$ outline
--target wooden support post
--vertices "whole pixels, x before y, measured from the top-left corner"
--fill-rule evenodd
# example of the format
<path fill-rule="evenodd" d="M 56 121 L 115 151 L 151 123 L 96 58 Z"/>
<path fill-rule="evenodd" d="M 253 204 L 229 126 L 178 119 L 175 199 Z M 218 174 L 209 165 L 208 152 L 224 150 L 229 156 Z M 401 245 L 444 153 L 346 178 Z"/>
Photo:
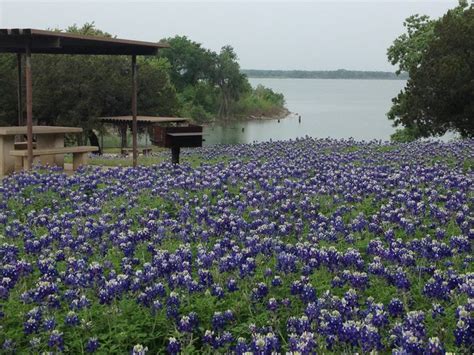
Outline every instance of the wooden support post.
<path fill-rule="evenodd" d="M 132 141 L 133 147 L 132 145 L 133 151 L 133 167 L 137 166 L 138 155 L 137 144 L 137 130 L 138 132 L 137 123 L 137 84 L 138 86 L 137 78 L 137 72 L 136 55 L 133 55 L 132 58 L 132 114 L 133 118 L 132 123 Z"/>
<path fill-rule="evenodd" d="M 26 102 L 27 124 L 27 148 L 28 152 L 27 167 L 29 171 L 32 168 L 33 162 L 33 125 L 32 102 L 32 82 L 31 59 L 31 42 L 28 42 L 26 46 L 25 65 L 26 87 Z"/>
<path fill-rule="evenodd" d="M 22 54 L 18 53 L 17 56 L 17 63 L 18 81 L 17 86 L 18 84 L 17 90 L 18 110 L 18 126 L 23 126 L 24 124 L 23 120 L 22 97 Z"/>
<path fill-rule="evenodd" d="M 171 148 L 172 158 L 172 163 L 175 164 L 179 164 L 180 149 L 179 145 L 178 147 L 173 147 Z"/>

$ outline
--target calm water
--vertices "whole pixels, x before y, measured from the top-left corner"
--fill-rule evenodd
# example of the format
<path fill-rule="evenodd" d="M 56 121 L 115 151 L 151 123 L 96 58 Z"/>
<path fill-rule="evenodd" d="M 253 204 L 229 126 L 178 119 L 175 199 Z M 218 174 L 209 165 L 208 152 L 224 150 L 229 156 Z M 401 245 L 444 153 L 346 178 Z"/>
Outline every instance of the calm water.
<path fill-rule="evenodd" d="M 358 140 L 366 140 L 377 139 L 388 140 L 390 135 L 394 130 L 390 121 L 386 118 L 386 114 L 391 106 L 391 100 L 404 87 L 405 81 L 399 80 L 333 80 L 311 79 L 250 79 L 252 86 L 262 84 L 284 94 L 286 99 L 286 106 L 292 112 L 301 115 L 301 123 L 298 122 L 298 115 L 293 115 L 281 120 L 254 121 L 213 126 L 205 128 L 206 140 L 205 144 L 230 143 L 250 143 L 255 141 L 282 140 L 300 137 L 307 135 L 314 137 L 348 138 L 352 137 Z"/>

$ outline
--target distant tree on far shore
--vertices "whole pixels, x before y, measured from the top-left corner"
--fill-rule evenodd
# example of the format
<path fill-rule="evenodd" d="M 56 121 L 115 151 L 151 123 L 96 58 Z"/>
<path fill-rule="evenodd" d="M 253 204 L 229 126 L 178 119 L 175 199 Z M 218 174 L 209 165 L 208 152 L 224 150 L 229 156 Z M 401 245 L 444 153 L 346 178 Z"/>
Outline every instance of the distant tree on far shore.
<path fill-rule="evenodd" d="M 393 105 L 388 114 L 389 119 L 394 121 L 395 126 L 402 126 L 409 130 L 409 134 L 398 134 L 392 138 L 403 137 L 420 137 L 439 136 L 449 131 L 457 132 L 463 137 L 474 137 L 474 8 L 467 8 L 467 1 L 460 1 L 459 6 L 451 10 L 438 20 L 433 20 L 426 16 L 415 15 L 407 19 L 404 24 L 408 32 L 397 38 L 388 50 L 388 57 L 392 64 L 399 66 L 398 72 L 409 72 L 409 79 L 405 88 L 393 100 Z"/>

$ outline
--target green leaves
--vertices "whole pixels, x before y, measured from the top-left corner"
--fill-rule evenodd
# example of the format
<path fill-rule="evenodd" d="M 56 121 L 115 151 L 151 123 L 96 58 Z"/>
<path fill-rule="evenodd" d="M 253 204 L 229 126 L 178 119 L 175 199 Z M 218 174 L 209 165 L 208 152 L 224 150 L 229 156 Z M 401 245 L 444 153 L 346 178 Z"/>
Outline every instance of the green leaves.
<path fill-rule="evenodd" d="M 170 44 L 170 48 L 162 50 L 160 56 L 168 61 L 171 79 L 176 87 L 181 108 L 181 115 L 190 117 L 199 122 L 210 121 L 214 118 L 228 119 L 264 113 L 271 115 L 283 109 L 284 99 L 281 94 L 275 94 L 268 89 L 252 90 L 247 78 L 241 71 L 237 55 L 231 46 L 223 46 L 219 53 L 203 48 L 201 44 L 193 41 L 184 36 L 176 36 L 164 40 Z"/>
<path fill-rule="evenodd" d="M 402 141 L 413 138 L 442 135 L 448 131 L 455 131 L 464 137 L 472 137 L 474 133 L 474 107 L 472 103 L 474 99 L 474 12 L 472 8 L 466 10 L 467 2 L 461 0 L 459 6 L 450 11 L 440 19 L 433 20 L 426 16 L 415 15 L 408 18 L 404 24 L 408 32 L 397 38 L 387 52 L 389 61 L 398 67 L 397 73 L 408 72 L 410 77 L 405 88 L 393 101 L 393 105 L 388 114 L 389 119 L 394 120 L 395 126 L 403 125 L 411 131 L 397 132 L 394 138 Z"/>

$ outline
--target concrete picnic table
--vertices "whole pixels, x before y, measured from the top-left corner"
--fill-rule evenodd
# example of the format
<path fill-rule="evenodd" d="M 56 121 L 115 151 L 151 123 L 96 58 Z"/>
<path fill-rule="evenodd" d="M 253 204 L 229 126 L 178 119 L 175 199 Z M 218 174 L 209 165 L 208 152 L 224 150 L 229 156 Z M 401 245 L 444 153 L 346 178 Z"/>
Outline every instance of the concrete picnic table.
<path fill-rule="evenodd" d="M 27 126 L 15 126 L 11 127 L 0 127 L 0 177 L 15 171 L 15 161 L 14 157 L 10 155 L 10 151 L 15 150 L 15 136 L 27 134 Z M 36 135 L 36 149 L 57 148 L 64 147 L 64 138 L 65 134 L 75 134 L 84 132 L 82 128 L 74 127 L 48 126 L 33 126 L 33 134 Z M 42 164 L 56 165 L 61 166 L 64 164 L 64 154 L 59 154 L 55 155 L 38 157 L 41 161 Z"/>

